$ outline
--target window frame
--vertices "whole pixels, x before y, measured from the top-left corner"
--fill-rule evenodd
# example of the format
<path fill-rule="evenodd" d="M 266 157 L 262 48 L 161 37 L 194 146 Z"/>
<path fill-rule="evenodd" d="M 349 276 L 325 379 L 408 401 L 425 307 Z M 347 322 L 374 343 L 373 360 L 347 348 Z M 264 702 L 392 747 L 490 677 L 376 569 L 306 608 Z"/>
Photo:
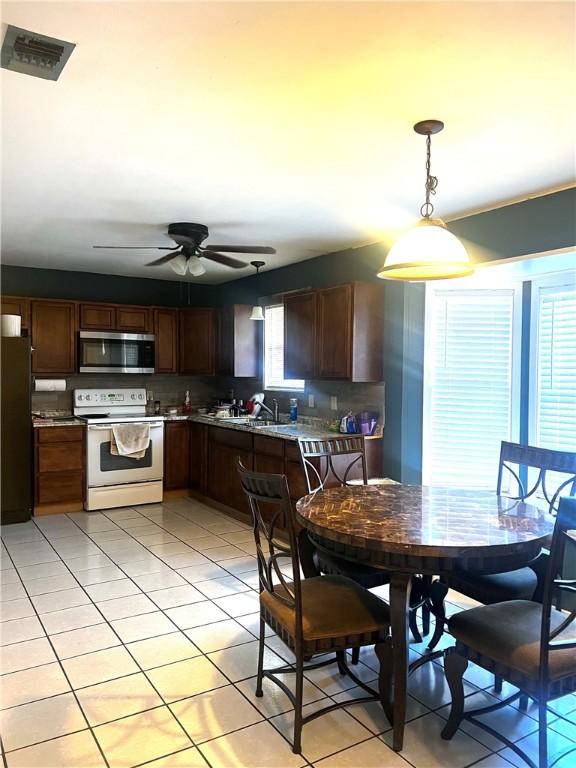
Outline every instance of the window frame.
<path fill-rule="evenodd" d="M 266 303 L 263 308 L 264 313 L 262 355 L 262 370 L 263 386 L 264 390 L 286 392 L 304 393 L 306 388 L 306 381 L 298 379 L 285 379 L 282 373 L 282 384 L 273 383 L 269 383 L 267 379 L 267 372 L 266 357 L 267 351 L 266 328 L 266 314 L 269 309 L 280 307 L 284 309 L 284 305 L 282 301 L 278 301 L 271 303 Z M 282 334 L 282 356 L 284 360 L 284 337 Z M 291 382 L 289 386 L 286 385 L 287 382 Z M 301 382 L 301 386 L 297 385 Z"/>

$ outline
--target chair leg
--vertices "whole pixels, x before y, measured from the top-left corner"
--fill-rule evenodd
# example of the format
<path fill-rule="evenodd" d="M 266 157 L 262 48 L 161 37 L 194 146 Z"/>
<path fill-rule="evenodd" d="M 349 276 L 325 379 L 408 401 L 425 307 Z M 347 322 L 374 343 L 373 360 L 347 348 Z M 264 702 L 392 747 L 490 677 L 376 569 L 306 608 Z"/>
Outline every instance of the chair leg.
<path fill-rule="evenodd" d="M 303 693 L 303 661 L 301 653 L 296 653 L 296 675 L 294 713 L 294 725 L 293 744 L 292 751 L 296 754 L 301 754 L 302 711 Z"/>
<path fill-rule="evenodd" d="M 360 653 L 360 647 L 356 647 L 352 649 L 351 664 L 355 665 L 359 663 Z"/>
<path fill-rule="evenodd" d="M 547 768 L 548 764 L 547 745 L 547 701 L 540 701 L 539 704 L 539 761 L 539 768 Z"/>
<path fill-rule="evenodd" d="M 381 703 L 384 710 L 385 714 L 391 725 L 393 725 L 393 646 L 392 639 L 389 635 L 383 642 L 380 642 L 375 645 L 375 652 L 380 664 L 378 684 Z"/>
<path fill-rule="evenodd" d="M 443 730 L 441 735 L 443 739 L 449 740 L 453 737 L 457 730 L 463 717 L 464 711 L 464 697 L 463 676 L 468 664 L 468 660 L 451 648 L 447 652 L 445 656 L 444 663 L 445 674 L 451 693 L 452 700 L 450 714 L 446 725 Z"/>
<path fill-rule="evenodd" d="M 342 676 L 346 675 L 345 662 L 345 651 L 336 651 L 336 659 L 339 672 Z"/>
<path fill-rule="evenodd" d="M 416 609 L 409 608 L 409 618 L 408 616 L 410 630 L 416 643 L 422 643 L 422 637 L 418 628 L 417 621 L 417 613 Z"/>
<path fill-rule="evenodd" d="M 422 633 L 424 637 L 428 636 L 430 629 L 430 589 L 432 582 L 432 576 L 426 575 L 422 577 L 424 596 L 425 600 L 422 606 Z"/>
<path fill-rule="evenodd" d="M 444 631 L 446 617 L 445 613 L 444 600 L 448 591 L 448 586 L 441 581 L 435 580 L 429 587 L 429 595 L 433 613 L 435 617 L 435 627 L 433 635 L 428 645 L 427 651 L 432 651 L 441 639 Z"/>
<path fill-rule="evenodd" d="M 495 675 L 494 678 L 494 690 L 497 694 L 502 692 L 503 683 L 503 679 L 499 676 Z"/>
<path fill-rule="evenodd" d="M 258 698 L 263 696 L 262 684 L 263 674 L 263 663 L 265 644 L 265 623 L 263 618 L 261 616 L 260 621 L 259 646 L 258 654 L 257 675 L 256 691 L 255 694 Z"/>
<path fill-rule="evenodd" d="M 523 693 L 520 697 L 519 702 L 519 710 L 523 712 L 526 712 L 528 708 L 529 702 L 529 697 L 528 695 Z"/>

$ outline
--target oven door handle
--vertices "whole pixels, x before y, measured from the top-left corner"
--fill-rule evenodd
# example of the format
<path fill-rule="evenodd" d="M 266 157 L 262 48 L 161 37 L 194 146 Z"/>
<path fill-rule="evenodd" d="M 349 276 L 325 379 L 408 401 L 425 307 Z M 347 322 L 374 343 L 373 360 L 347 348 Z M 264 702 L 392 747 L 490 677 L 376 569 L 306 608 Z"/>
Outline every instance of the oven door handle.
<path fill-rule="evenodd" d="M 110 431 L 114 425 L 110 424 L 111 425 L 88 425 L 87 429 L 90 431 Z M 150 423 L 150 429 L 155 429 L 163 427 L 163 422 L 159 423 Z M 142 423 L 148 423 L 147 421 Z M 139 423 L 133 423 L 136 424 L 141 424 Z"/>

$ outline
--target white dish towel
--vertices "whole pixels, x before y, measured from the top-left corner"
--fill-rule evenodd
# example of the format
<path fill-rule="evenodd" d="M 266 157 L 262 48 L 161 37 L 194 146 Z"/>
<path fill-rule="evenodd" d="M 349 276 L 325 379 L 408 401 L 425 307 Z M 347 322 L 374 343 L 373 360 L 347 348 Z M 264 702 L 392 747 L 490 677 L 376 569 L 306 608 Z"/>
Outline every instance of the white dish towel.
<path fill-rule="evenodd" d="M 111 447 L 110 451 L 112 455 L 119 455 L 129 457 L 135 459 L 141 459 L 145 454 L 150 442 L 150 425 L 146 423 L 140 423 L 136 424 L 119 424 L 111 426 Z"/>

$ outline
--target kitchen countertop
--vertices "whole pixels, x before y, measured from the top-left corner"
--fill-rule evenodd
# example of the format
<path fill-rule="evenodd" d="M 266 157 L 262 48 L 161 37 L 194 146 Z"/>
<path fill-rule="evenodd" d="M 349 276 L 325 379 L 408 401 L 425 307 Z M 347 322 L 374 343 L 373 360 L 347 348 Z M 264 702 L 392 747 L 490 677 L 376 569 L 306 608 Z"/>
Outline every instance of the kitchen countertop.
<path fill-rule="evenodd" d="M 165 414 L 161 416 L 166 422 L 181 421 L 191 421 L 217 427 L 267 436 L 272 436 L 288 440 L 295 441 L 302 437 L 321 439 L 334 437 L 339 434 L 304 423 L 283 423 L 276 425 L 256 426 L 252 424 L 240 423 L 198 414 L 189 415 L 181 414 Z M 33 427 L 50 427 L 84 425 L 85 422 L 72 416 L 64 418 L 43 418 L 33 417 Z M 378 439 L 381 436 L 366 436 L 367 440 Z"/>

